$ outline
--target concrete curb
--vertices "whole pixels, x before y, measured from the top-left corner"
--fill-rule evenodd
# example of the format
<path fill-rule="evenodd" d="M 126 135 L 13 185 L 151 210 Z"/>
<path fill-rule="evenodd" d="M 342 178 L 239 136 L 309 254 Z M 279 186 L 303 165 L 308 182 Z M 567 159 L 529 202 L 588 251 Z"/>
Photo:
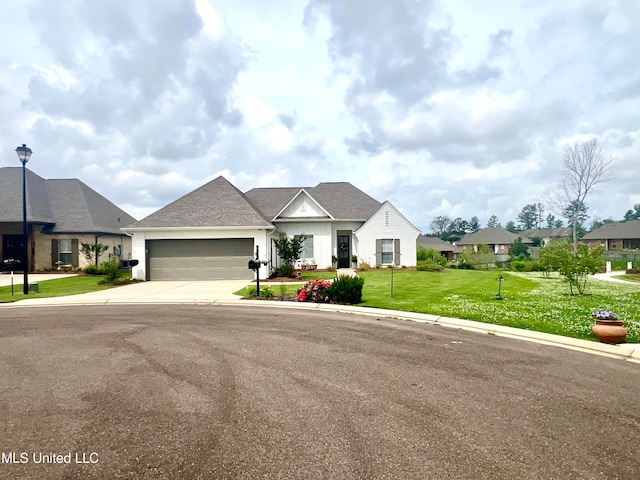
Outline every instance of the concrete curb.
<path fill-rule="evenodd" d="M 611 345 L 557 335 L 467 320 L 420 313 L 344 305 L 258 300 L 246 300 L 239 297 L 224 299 L 209 298 L 178 299 L 145 297 L 139 300 L 110 298 L 102 300 L 77 298 L 75 302 L 72 297 L 66 297 L 64 303 L 52 301 L 46 298 L 29 300 L 29 304 L 3 304 L 1 308 L 47 307 L 109 305 L 139 305 L 143 304 L 170 305 L 182 304 L 220 306 L 247 306 L 269 308 L 293 308 L 301 310 L 313 310 L 390 318 L 429 324 L 479 333 L 511 338 L 610 357 L 640 364 L 640 345 L 632 344 Z"/>

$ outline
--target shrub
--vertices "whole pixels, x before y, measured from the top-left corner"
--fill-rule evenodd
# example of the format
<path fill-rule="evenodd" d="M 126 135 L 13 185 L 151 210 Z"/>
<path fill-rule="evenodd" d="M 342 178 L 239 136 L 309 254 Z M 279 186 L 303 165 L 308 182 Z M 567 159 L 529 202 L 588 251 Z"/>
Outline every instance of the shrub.
<path fill-rule="evenodd" d="M 357 276 L 342 275 L 333 281 L 329 290 L 329 297 L 331 301 L 343 304 L 357 304 L 362 302 L 362 290 L 364 283 L 364 279 Z"/>
<path fill-rule="evenodd" d="M 369 263 L 363 261 L 363 262 L 360 263 L 358 267 L 359 270 L 366 271 L 370 270 L 371 267 Z"/>
<path fill-rule="evenodd" d="M 276 268 L 274 271 L 276 277 L 291 277 L 293 274 L 294 269 L 292 265 L 286 264 L 285 264 Z"/>
<path fill-rule="evenodd" d="M 511 267 L 514 271 L 521 272 L 528 272 L 539 271 L 540 267 L 536 261 L 523 259 L 518 259 L 520 260 L 515 260 L 511 262 Z"/>
<path fill-rule="evenodd" d="M 105 283 L 110 283 L 121 277 L 121 272 L 119 262 L 116 256 L 111 258 L 111 259 L 99 265 L 99 272 L 105 275 Z"/>
<path fill-rule="evenodd" d="M 99 270 L 98 266 L 94 265 L 89 265 L 83 270 L 84 272 L 85 273 L 89 275 L 98 275 L 102 273 Z"/>
<path fill-rule="evenodd" d="M 260 297 L 269 299 L 274 297 L 274 294 L 269 287 L 264 287 L 260 289 Z M 257 297 L 257 287 L 253 286 L 248 288 L 248 292 L 250 297 Z"/>
<path fill-rule="evenodd" d="M 419 246 L 417 252 L 417 262 L 429 261 L 437 265 L 446 266 L 447 261 L 445 257 L 437 250 L 433 248 L 428 249 L 422 246 Z"/>
<path fill-rule="evenodd" d="M 418 261 L 417 263 L 416 270 L 421 271 L 442 271 L 444 267 L 443 266 L 436 263 L 431 260 L 427 260 L 423 261 Z"/>
<path fill-rule="evenodd" d="M 304 286 L 299 289 L 296 294 L 298 301 L 305 302 L 325 303 L 329 303 L 330 299 L 329 294 L 329 290 L 331 287 L 331 282 L 320 279 L 316 279 L 306 283 Z"/>
<path fill-rule="evenodd" d="M 640 268 L 634 268 L 636 267 L 629 269 L 626 270 L 626 274 L 639 274 L 640 272 Z"/>

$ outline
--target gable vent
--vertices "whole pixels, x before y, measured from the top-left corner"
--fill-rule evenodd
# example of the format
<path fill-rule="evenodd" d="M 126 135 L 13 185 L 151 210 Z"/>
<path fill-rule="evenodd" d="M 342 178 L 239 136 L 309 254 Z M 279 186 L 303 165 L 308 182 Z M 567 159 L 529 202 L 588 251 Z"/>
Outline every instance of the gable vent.
<path fill-rule="evenodd" d="M 387 211 L 385 211 L 385 226 L 389 227 L 389 212 Z"/>

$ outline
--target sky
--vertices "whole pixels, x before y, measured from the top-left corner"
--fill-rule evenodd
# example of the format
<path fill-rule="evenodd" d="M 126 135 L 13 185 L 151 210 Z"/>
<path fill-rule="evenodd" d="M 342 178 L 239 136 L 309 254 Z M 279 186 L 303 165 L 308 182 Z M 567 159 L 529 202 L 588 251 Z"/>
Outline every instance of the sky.
<path fill-rule="evenodd" d="M 479 218 L 482 225 L 494 214 L 502 224 L 515 219 L 525 205 L 543 201 L 562 179 L 562 154 L 569 145 L 595 139 L 614 163 L 615 177 L 585 200 L 592 219 L 620 218 L 640 200 L 640 3 L 636 0 L 482 0 L 134 0 L 4 0 L 0 6 L 0 166 L 21 166 L 14 149 L 25 142 L 34 152 L 27 167 L 44 178 L 78 178 L 139 220 L 221 174 L 243 192 L 255 187 L 312 186 L 324 181 L 348 181 L 380 201 L 388 200 L 424 233 L 435 216 Z"/>

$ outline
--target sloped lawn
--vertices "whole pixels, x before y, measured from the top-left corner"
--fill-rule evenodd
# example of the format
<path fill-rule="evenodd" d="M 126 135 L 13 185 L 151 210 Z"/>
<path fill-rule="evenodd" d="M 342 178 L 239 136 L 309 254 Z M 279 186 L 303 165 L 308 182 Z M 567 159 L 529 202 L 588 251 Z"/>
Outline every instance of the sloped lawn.
<path fill-rule="evenodd" d="M 640 286 L 634 284 L 626 285 L 589 278 L 586 296 L 570 296 L 568 286 L 557 276 L 546 280 L 541 273 L 524 273 L 453 270 L 442 272 L 422 272 L 397 269 L 393 272 L 394 293 L 391 299 L 391 271 L 385 269 L 358 273 L 365 279 L 362 306 L 411 311 L 472 320 L 592 340 L 591 327 L 592 323 L 591 312 L 599 308 L 611 310 L 620 315 L 629 329 L 628 343 L 640 343 Z M 505 279 L 502 285 L 503 300 L 493 300 L 494 295 L 498 292 L 498 279 L 501 274 Z"/>

